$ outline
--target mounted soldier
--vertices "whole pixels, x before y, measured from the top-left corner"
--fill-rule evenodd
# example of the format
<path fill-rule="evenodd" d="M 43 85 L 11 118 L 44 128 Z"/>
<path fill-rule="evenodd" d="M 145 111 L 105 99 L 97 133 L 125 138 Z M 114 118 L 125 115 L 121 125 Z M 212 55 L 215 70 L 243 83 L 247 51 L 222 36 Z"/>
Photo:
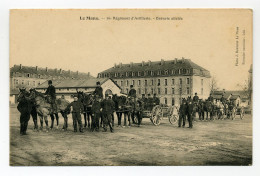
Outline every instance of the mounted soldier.
<path fill-rule="evenodd" d="M 198 104 L 199 100 L 199 98 L 196 92 L 195 95 L 193 98 L 193 102 L 197 104 Z"/>
<path fill-rule="evenodd" d="M 52 84 L 52 80 L 49 80 L 48 83 L 48 87 L 45 93 L 46 96 L 47 94 L 47 99 L 51 105 L 52 111 L 53 113 L 57 111 L 56 102 L 55 104 L 56 96 L 56 90 L 54 86 Z"/>
<path fill-rule="evenodd" d="M 99 97 L 103 99 L 103 88 L 101 86 L 99 81 L 97 82 L 96 83 L 97 87 L 96 87 L 94 92 L 92 93 L 97 97 Z"/>
<path fill-rule="evenodd" d="M 136 91 L 133 87 L 133 85 L 130 85 L 130 90 L 128 94 L 128 97 L 133 97 L 135 100 L 136 96 Z"/>
<path fill-rule="evenodd" d="M 153 96 L 153 101 L 154 105 L 159 105 L 160 104 L 160 100 L 156 95 L 155 93 Z"/>

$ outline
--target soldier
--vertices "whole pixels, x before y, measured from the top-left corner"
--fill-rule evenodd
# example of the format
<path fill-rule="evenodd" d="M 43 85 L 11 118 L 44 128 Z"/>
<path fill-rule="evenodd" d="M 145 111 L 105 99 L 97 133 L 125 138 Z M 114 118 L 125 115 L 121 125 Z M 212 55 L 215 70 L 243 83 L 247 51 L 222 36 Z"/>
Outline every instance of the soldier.
<path fill-rule="evenodd" d="M 129 97 L 133 97 L 136 98 L 136 91 L 133 87 L 133 85 L 130 85 L 130 90 L 128 94 Z"/>
<path fill-rule="evenodd" d="M 204 103 L 200 98 L 198 105 L 199 121 L 200 120 L 204 120 Z"/>
<path fill-rule="evenodd" d="M 103 121 L 104 125 L 103 123 L 104 132 L 108 131 L 107 130 L 107 125 L 109 125 L 111 133 L 112 132 L 114 131 L 111 123 L 112 119 L 112 114 L 114 110 L 114 101 L 113 103 L 112 99 L 109 99 L 109 95 L 106 94 L 105 98 L 106 99 L 102 101 L 101 105 L 102 109 Z"/>
<path fill-rule="evenodd" d="M 50 96 L 50 101 L 49 103 L 51 104 L 52 112 L 56 112 L 57 111 L 56 102 L 55 104 L 56 96 L 56 90 L 54 86 L 52 84 L 52 80 L 50 80 L 49 79 L 48 84 L 49 85 L 45 93 L 45 95 Z"/>
<path fill-rule="evenodd" d="M 210 96 L 208 98 L 209 101 L 213 103 L 214 99 L 212 96 L 212 94 L 210 94 Z"/>
<path fill-rule="evenodd" d="M 187 128 L 192 128 L 193 126 L 192 121 L 193 123 L 193 106 L 192 101 L 188 101 L 187 104 L 187 116 L 189 124 L 189 127 Z"/>
<path fill-rule="evenodd" d="M 155 95 L 154 93 L 153 98 L 154 105 L 159 105 L 160 104 L 160 100 L 157 96 L 156 98 L 156 93 Z"/>
<path fill-rule="evenodd" d="M 91 111 L 92 111 L 92 115 L 93 119 L 92 117 L 91 131 L 95 131 L 93 130 L 99 131 L 99 120 L 101 117 L 101 98 L 98 97 L 97 99 L 96 97 L 93 103 Z"/>
<path fill-rule="evenodd" d="M 67 107 L 67 108 L 66 112 L 67 111 L 72 107 L 72 116 L 73 120 L 74 132 L 77 132 L 77 123 L 79 126 L 79 131 L 83 133 L 82 124 L 81 113 L 83 113 L 84 109 L 83 104 L 79 101 L 78 100 L 77 96 L 74 96 L 74 101 L 70 103 Z"/>
<path fill-rule="evenodd" d="M 150 94 L 148 94 L 147 105 L 148 110 L 151 111 L 152 111 L 154 105 L 153 104 L 153 99 Z"/>
<path fill-rule="evenodd" d="M 142 101 L 143 102 L 144 110 L 147 110 L 147 97 L 146 99 L 145 94 L 142 94 L 141 102 Z"/>
<path fill-rule="evenodd" d="M 97 82 L 96 83 L 97 87 L 95 88 L 94 95 L 97 97 L 103 98 L 103 88 L 101 86 L 99 81 Z"/>
<path fill-rule="evenodd" d="M 199 99 L 199 96 L 198 98 L 197 93 L 195 93 L 195 96 L 193 98 L 193 102 L 198 103 Z"/>
<path fill-rule="evenodd" d="M 64 111 L 61 111 L 61 113 L 64 118 L 64 124 L 62 129 L 65 130 L 67 130 L 68 126 L 68 119 L 67 115 L 69 112 L 68 113 L 65 109 Z M 63 94 L 61 97 L 61 101 L 66 101 L 65 97 Z"/>
<path fill-rule="evenodd" d="M 187 108 L 186 100 L 184 99 L 183 99 L 180 106 L 179 111 L 179 122 L 178 127 L 181 127 L 181 123 L 183 128 L 185 127 L 186 116 Z"/>
<path fill-rule="evenodd" d="M 220 99 L 221 103 L 224 104 L 226 100 L 224 97 L 223 93 Z"/>

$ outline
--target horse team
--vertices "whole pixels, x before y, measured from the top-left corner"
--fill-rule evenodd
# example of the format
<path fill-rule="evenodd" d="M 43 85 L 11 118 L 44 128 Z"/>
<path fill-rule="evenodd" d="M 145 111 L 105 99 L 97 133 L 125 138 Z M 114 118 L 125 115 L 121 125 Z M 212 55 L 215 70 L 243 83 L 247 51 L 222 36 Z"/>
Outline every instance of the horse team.
<path fill-rule="evenodd" d="M 18 97 L 18 109 L 21 114 L 20 119 L 20 124 L 21 126 L 20 131 L 21 135 L 26 134 L 26 131 L 31 114 L 34 124 L 34 129 L 38 130 L 37 115 L 40 117 L 40 129 L 43 130 L 43 120 L 45 123 L 47 132 L 49 129 L 48 118 L 49 114 L 51 118 L 51 129 L 53 129 L 55 117 L 57 128 L 59 127 L 59 118 L 58 113 L 61 113 L 64 119 L 63 129 L 67 131 L 68 125 L 68 114 L 72 112 L 74 131 L 77 132 L 77 123 L 79 126 L 79 131 L 83 133 L 83 126 L 80 113 L 84 114 L 84 128 L 88 128 L 92 131 L 99 131 L 99 127 L 103 127 L 105 132 L 107 130 L 107 126 L 109 126 L 111 132 L 113 132 L 114 122 L 114 111 L 117 116 L 118 120 L 117 126 L 122 127 L 129 126 L 133 123 L 140 127 L 142 120 L 142 112 L 146 109 L 151 109 L 154 105 L 158 104 L 158 100 L 153 100 L 146 102 L 142 99 L 125 96 L 116 96 L 118 95 L 108 96 L 104 100 L 91 94 L 87 94 L 83 92 L 77 92 L 76 99 L 73 101 L 78 101 L 81 106 L 77 112 L 69 107 L 71 103 L 64 98 L 64 96 L 55 100 L 54 105 L 52 105 L 52 101 L 50 97 L 43 94 L 32 88 L 29 92 L 24 89 L 20 89 L 20 93 Z M 190 128 L 192 128 L 192 121 L 194 121 L 197 113 L 198 113 L 199 120 L 211 120 L 228 118 L 233 120 L 236 115 L 238 107 L 234 102 L 226 100 L 224 101 L 208 99 L 204 101 L 202 100 L 195 101 L 188 97 L 188 99 L 182 99 L 182 103 L 178 109 L 179 119 L 179 126 L 185 126 L 186 116 L 188 119 Z M 244 114 L 244 109 L 240 108 L 240 114 Z M 122 117 L 124 118 L 122 124 Z M 79 113 L 76 115 L 73 113 Z"/>

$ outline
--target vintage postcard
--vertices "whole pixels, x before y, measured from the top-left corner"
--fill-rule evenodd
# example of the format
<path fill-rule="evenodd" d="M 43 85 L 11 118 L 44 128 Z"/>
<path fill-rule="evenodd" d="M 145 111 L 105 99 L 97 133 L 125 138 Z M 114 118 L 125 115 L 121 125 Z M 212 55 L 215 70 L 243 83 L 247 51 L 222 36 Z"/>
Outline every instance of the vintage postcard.
<path fill-rule="evenodd" d="M 10 14 L 10 166 L 208 166 L 223 165 L 252 166 L 252 79 L 253 69 L 252 47 L 253 11 L 248 9 L 54 9 L 11 9 Z"/>

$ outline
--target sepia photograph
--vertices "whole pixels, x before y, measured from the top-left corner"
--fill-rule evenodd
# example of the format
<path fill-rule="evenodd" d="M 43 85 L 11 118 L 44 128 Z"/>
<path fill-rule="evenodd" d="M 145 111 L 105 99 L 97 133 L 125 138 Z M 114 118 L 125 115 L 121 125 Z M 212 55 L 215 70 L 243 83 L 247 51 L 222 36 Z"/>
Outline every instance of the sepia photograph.
<path fill-rule="evenodd" d="M 253 160 L 253 19 L 253 9 L 226 9 L 10 9 L 9 52 L 9 134 L 10 139 L 9 166 L 253 166 Z"/>

